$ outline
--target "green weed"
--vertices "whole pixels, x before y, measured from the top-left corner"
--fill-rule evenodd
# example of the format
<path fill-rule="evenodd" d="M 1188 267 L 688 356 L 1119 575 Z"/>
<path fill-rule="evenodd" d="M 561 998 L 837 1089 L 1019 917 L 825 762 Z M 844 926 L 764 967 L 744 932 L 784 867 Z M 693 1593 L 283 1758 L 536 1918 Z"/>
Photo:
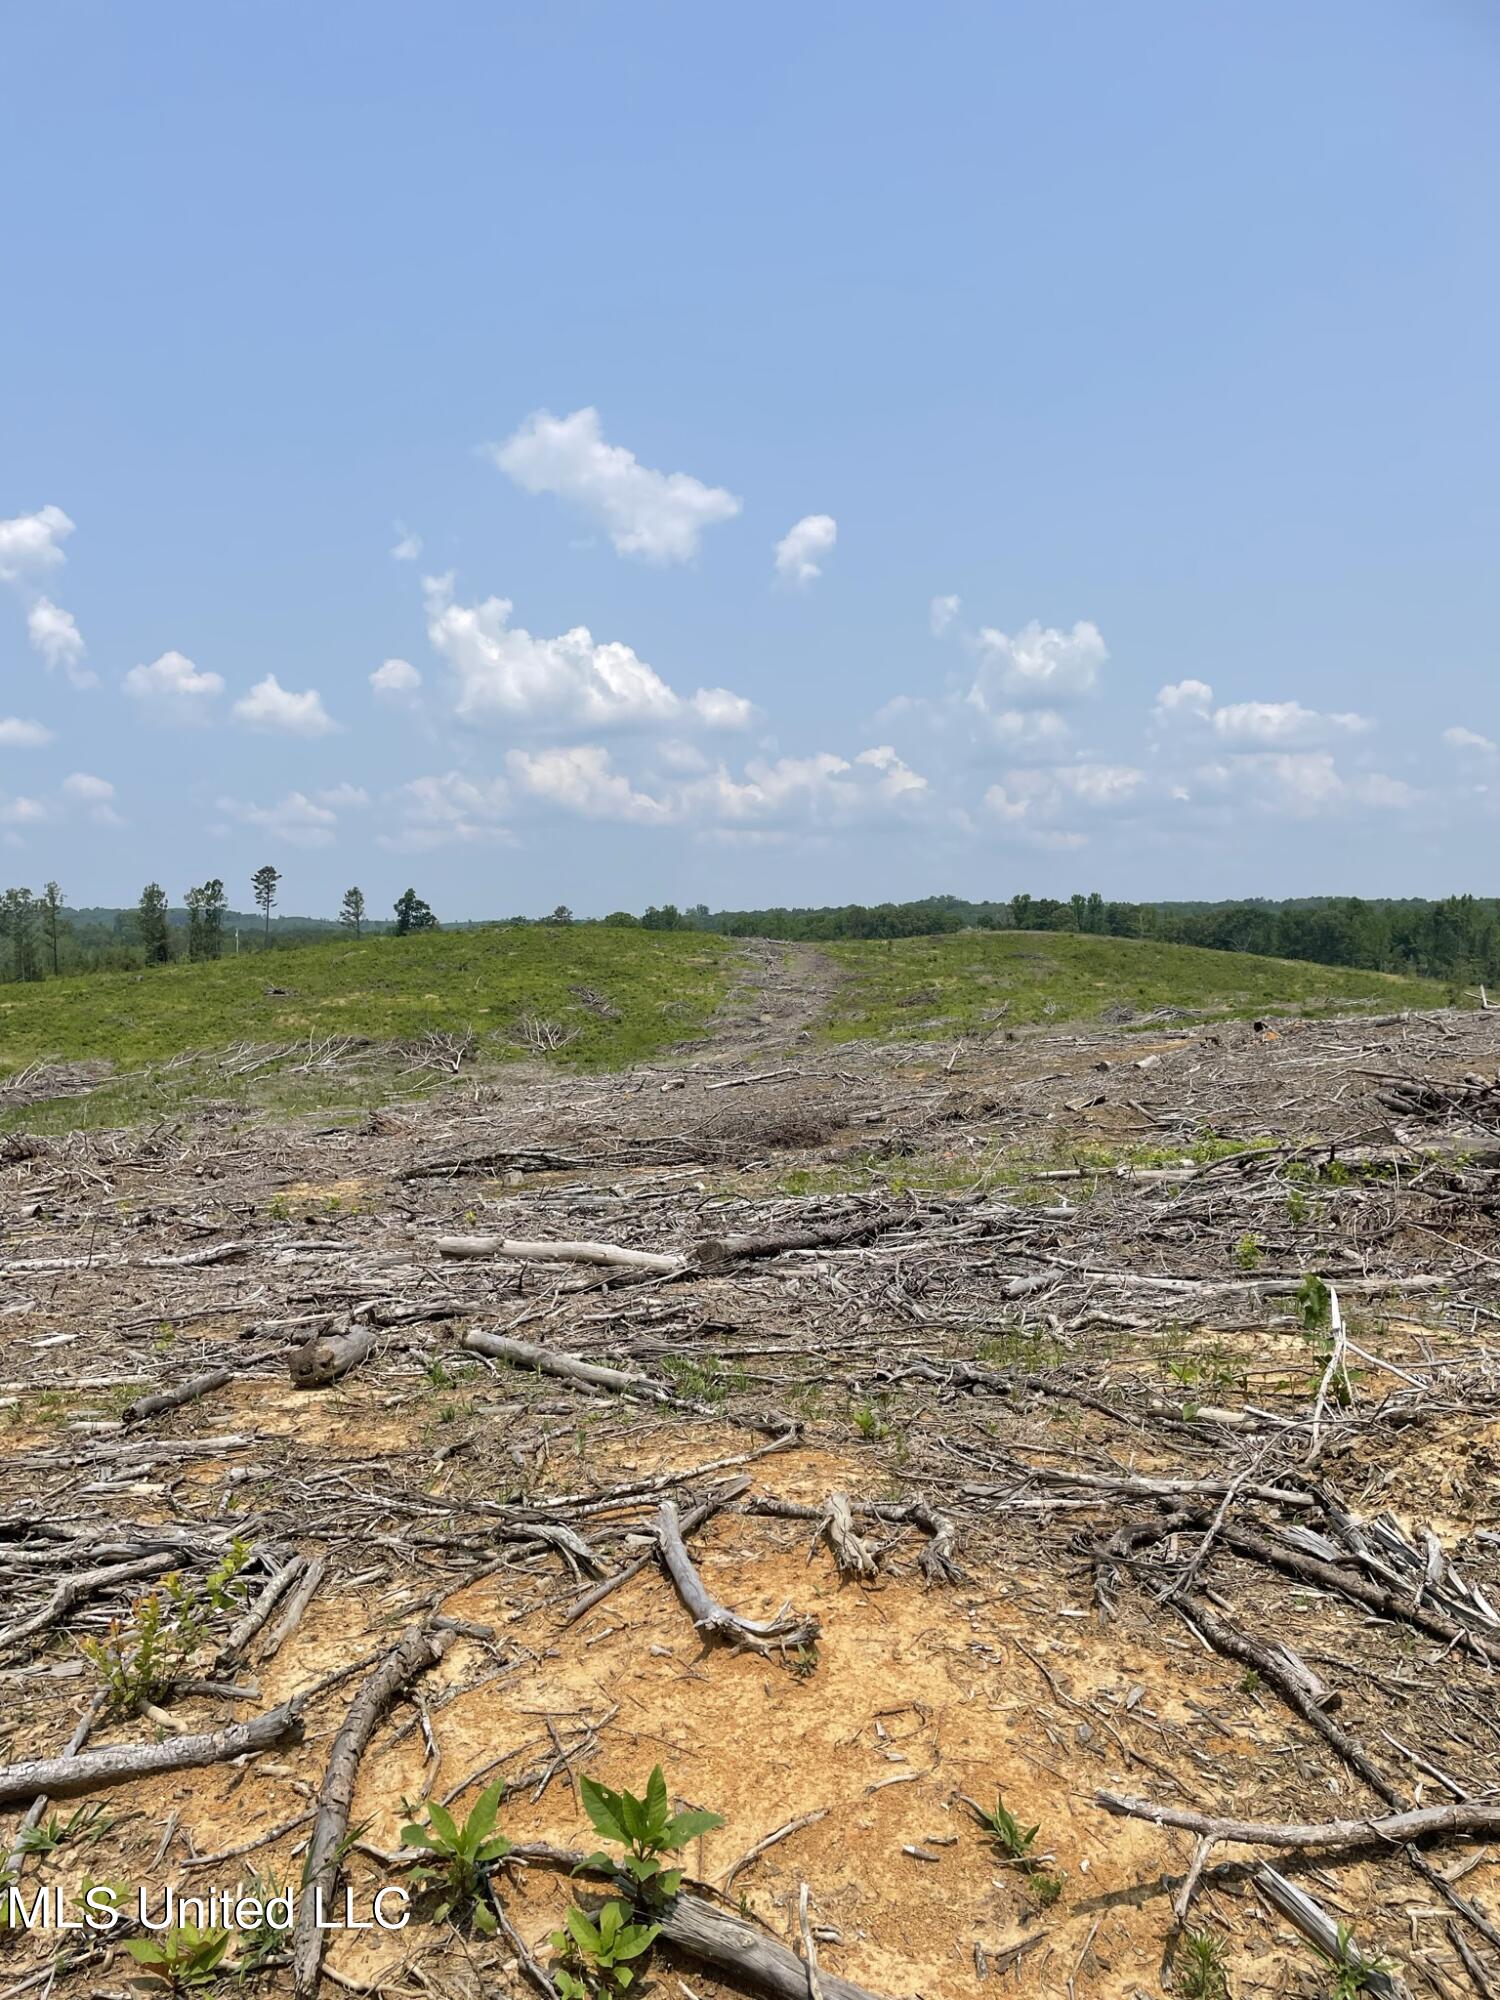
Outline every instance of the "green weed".
<path fill-rule="evenodd" d="M 484 1895 L 489 1868 L 511 1851 L 511 1841 L 493 1831 L 506 1787 L 499 1779 L 483 1791 L 461 1826 L 447 1809 L 434 1800 L 428 1800 L 425 1821 L 410 1821 L 400 1828 L 400 1846 L 426 1851 L 435 1859 L 414 1871 L 413 1881 L 436 1889 L 440 1898 L 433 1912 L 435 1921 L 471 1919 L 476 1929 L 489 1936 L 498 1926 Z"/>
<path fill-rule="evenodd" d="M 591 1856 L 585 1865 L 618 1867 L 629 1877 L 648 1906 L 658 1905 L 676 1894 L 682 1879 L 681 1869 L 663 1866 L 663 1857 L 681 1851 L 692 1839 L 725 1824 L 721 1815 L 704 1809 L 672 1814 L 662 1766 L 656 1765 L 649 1776 L 645 1798 L 639 1798 L 627 1790 L 616 1792 L 587 1777 L 581 1781 L 582 1800 L 591 1824 L 602 1837 L 626 1850 L 619 1864 L 601 1852 Z"/>

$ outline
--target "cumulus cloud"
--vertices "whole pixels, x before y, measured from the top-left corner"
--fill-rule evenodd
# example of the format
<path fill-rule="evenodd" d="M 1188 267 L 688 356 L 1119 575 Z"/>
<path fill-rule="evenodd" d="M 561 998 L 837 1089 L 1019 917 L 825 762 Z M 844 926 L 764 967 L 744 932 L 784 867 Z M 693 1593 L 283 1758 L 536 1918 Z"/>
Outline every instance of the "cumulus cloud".
<path fill-rule="evenodd" d="M 426 579 L 429 637 L 435 650 L 447 660 L 456 679 L 455 709 L 459 719 L 473 723 L 524 718 L 587 727 L 696 722 L 712 728 L 742 727 L 755 714 L 751 704 L 725 689 L 701 689 L 687 699 L 680 696 L 628 646 L 618 642 L 595 642 L 587 627 L 578 626 L 556 638 L 541 638 L 508 623 L 512 602 L 495 596 L 467 607 L 453 602 L 450 578 Z"/>
<path fill-rule="evenodd" d="M 74 617 L 47 597 L 41 595 L 30 605 L 27 615 L 28 635 L 33 648 L 40 653 L 49 672 L 60 667 L 75 687 L 97 686 L 97 676 L 85 666 L 86 648 Z"/>
<path fill-rule="evenodd" d="M 723 767 L 682 787 L 678 808 L 684 816 L 727 828 L 766 827 L 787 832 L 883 821 L 920 801 L 927 789 L 925 779 L 909 769 L 889 746 L 878 746 L 849 759 L 830 752 L 774 760 L 752 759 L 738 778 Z"/>
<path fill-rule="evenodd" d="M 709 486 L 685 472 L 666 474 L 642 465 L 631 451 L 604 441 L 598 411 L 589 406 L 560 419 L 543 409 L 531 415 L 505 443 L 486 448 L 496 464 L 522 489 L 532 494 L 550 493 L 571 501 L 604 525 L 617 552 L 659 563 L 685 562 L 696 555 L 704 529 L 737 516 L 743 503 L 726 489 Z"/>
<path fill-rule="evenodd" d="M 1442 732 L 1442 742 L 1454 750 L 1473 753 L 1488 758 L 1497 754 L 1497 746 L 1494 741 L 1475 731 L 1463 726 L 1452 726 Z"/>
<path fill-rule="evenodd" d="M 1012 769 L 986 791 L 983 804 L 992 816 L 1013 823 L 1044 819 L 1076 806 L 1101 814 L 1135 805 L 1146 783 L 1146 773 L 1132 766 L 1085 761 L 1073 764 Z"/>
<path fill-rule="evenodd" d="M 412 694 L 422 686 L 422 676 L 415 666 L 401 658 L 389 658 L 369 675 L 370 686 L 378 698 L 401 699 Z"/>
<path fill-rule="evenodd" d="M 1341 772 L 1332 753 L 1326 750 L 1256 752 L 1199 768 L 1193 779 L 1195 796 L 1217 796 L 1277 813 L 1309 818 L 1364 807 L 1379 810 L 1401 810 L 1415 804 L 1419 795 L 1412 785 L 1381 772 Z"/>
<path fill-rule="evenodd" d="M 245 726 L 262 731 L 312 738 L 331 734 L 337 726 L 327 712 L 317 690 L 296 692 L 282 688 L 275 674 L 269 674 L 232 706 L 234 719 Z"/>
<path fill-rule="evenodd" d="M 90 773 L 74 772 L 64 779 L 60 788 L 65 800 L 86 810 L 89 818 L 96 824 L 108 826 L 121 826 L 123 822 L 113 806 L 117 791 L 111 782 Z"/>
<path fill-rule="evenodd" d="M 398 561 L 414 561 L 421 555 L 423 544 L 421 536 L 405 530 L 401 523 L 397 523 L 395 531 L 398 538 L 389 551 L 391 558 Z"/>
<path fill-rule="evenodd" d="M 151 663 L 134 665 L 123 677 L 122 688 L 130 698 L 144 705 L 147 712 L 157 718 L 189 723 L 206 719 L 213 702 L 224 692 L 225 682 L 218 673 L 199 669 L 192 660 L 175 650 L 166 652 Z"/>
<path fill-rule="evenodd" d="M 813 513 L 800 519 L 775 546 L 774 557 L 777 576 L 783 582 L 796 587 L 804 587 L 822 575 L 821 562 L 832 553 L 837 537 L 837 525 L 833 516 Z"/>
<path fill-rule="evenodd" d="M 236 823 L 254 828 L 281 843 L 301 847 L 325 847 L 335 840 L 341 810 L 368 806 L 368 795 L 363 789 L 345 783 L 309 795 L 297 789 L 266 805 L 221 796 L 217 802 L 218 810 Z"/>
<path fill-rule="evenodd" d="M 968 700 L 982 710 L 992 709 L 998 696 L 1009 702 L 1061 703 L 1085 697 L 1096 688 L 1099 673 L 1109 656 L 1099 627 L 1084 619 L 1067 630 L 1030 623 L 1012 636 L 994 627 L 982 628 L 973 641 L 979 664 Z"/>
<path fill-rule="evenodd" d="M 518 786 L 537 797 L 544 798 L 582 816 L 645 824 L 660 824 L 674 816 L 670 803 L 635 789 L 627 777 L 612 768 L 609 752 L 600 746 L 582 745 L 548 749 L 538 752 L 512 751 L 506 763 Z"/>
<path fill-rule="evenodd" d="M 0 580 L 19 582 L 60 566 L 65 559 L 62 544 L 74 531 L 75 523 L 56 505 L 47 505 L 34 513 L 0 521 Z"/>
<path fill-rule="evenodd" d="M 1312 744 L 1324 740 L 1367 733 L 1374 725 L 1368 718 L 1353 712 L 1319 712 L 1292 700 L 1276 702 L 1251 701 L 1215 706 L 1211 685 L 1199 680 L 1187 680 L 1160 688 L 1152 714 L 1160 725 L 1188 724 L 1206 726 L 1226 748 L 1258 749 Z"/>
<path fill-rule="evenodd" d="M 960 615 L 962 601 L 959 595 L 935 596 L 931 601 L 929 609 L 929 621 L 932 634 L 936 637 L 944 636 Z"/>
<path fill-rule="evenodd" d="M 380 845 L 401 850 L 421 851 L 450 844 L 465 844 L 514 839 L 504 823 L 510 804 L 509 788 L 503 778 L 476 779 L 454 771 L 417 778 L 401 786 L 395 796 L 397 822 L 394 830 L 376 837 Z"/>
<path fill-rule="evenodd" d="M 12 797 L 0 797 L 0 823 L 12 827 L 25 826 L 43 822 L 48 818 L 47 808 L 37 799 L 19 795 Z"/>
<path fill-rule="evenodd" d="M 53 741 L 53 731 L 35 721 L 12 716 L 0 717 L 0 748 L 42 748 Z"/>

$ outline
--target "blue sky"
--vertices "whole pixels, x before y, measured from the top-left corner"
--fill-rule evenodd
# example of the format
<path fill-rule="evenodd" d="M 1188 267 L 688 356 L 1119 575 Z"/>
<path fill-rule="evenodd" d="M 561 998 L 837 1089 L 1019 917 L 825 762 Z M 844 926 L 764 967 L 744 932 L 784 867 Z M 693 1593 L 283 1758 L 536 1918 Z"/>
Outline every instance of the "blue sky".
<path fill-rule="evenodd" d="M 447 917 L 706 900 L 713 905 L 1094 888 L 1122 897 L 1490 890 L 1500 784 L 1496 208 L 1500 21 L 1480 0 L 1411 4 L 778 6 L 89 4 L 0 14 L 0 164 L 9 193 L 0 358 L 0 876 L 106 903 L 219 875 L 242 902 L 255 865 L 277 864 L 287 911 L 328 912 L 351 881 L 382 906 L 410 881 Z"/>

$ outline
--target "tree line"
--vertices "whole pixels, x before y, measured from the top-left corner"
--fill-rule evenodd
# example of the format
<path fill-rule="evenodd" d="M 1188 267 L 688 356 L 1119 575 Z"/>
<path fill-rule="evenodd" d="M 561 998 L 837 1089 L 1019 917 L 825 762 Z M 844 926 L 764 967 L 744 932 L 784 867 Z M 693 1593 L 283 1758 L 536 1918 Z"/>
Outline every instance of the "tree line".
<path fill-rule="evenodd" d="M 165 965 L 181 958 L 193 963 L 219 960 L 232 931 L 235 951 L 241 947 L 237 916 L 230 909 L 224 881 L 213 878 L 186 891 L 179 921 L 161 884 L 148 882 L 132 910 L 114 913 L 113 925 L 81 921 L 67 909 L 64 894 L 57 882 L 48 882 L 40 896 L 24 886 L 0 891 L 0 980 L 27 982 L 68 972 Z M 322 927 L 333 934 L 361 937 L 370 929 L 403 936 L 437 928 L 439 923 L 429 904 L 408 887 L 396 901 L 392 919 L 372 925 L 363 892 L 357 885 L 345 891 L 337 918 Z M 260 935 L 250 940 L 265 949 L 272 945 L 272 918 L 280 897 L 281 873 L 269 864 L 256 870 L 251 879 L 252 899 L 260 920 Z"/>

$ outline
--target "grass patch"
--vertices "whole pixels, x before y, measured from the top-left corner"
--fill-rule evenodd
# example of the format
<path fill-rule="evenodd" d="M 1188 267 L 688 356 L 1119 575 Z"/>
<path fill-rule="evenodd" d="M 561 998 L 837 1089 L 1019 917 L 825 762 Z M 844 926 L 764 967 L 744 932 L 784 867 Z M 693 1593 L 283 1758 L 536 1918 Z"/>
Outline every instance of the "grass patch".
<path fill-rule="evenodd" d="M 57 1130 L 159 1117 L 207 1096 L 235 1108 L 305 1109 L 384 1101 L 396 1086 L 417 1092 L 444 1080 L 431 1072 L 403 1076 L 399 1058 L 363 1071 L 278 1077 L 275 1066 L 250 1078 L 227 1076 L 211 1062 L 163 1073 L 159 1066 L 192 1051 L 215 1051 L 243 1042 L 273 1047 L 346 1036 L 386 1045 L 415 1040 L 431 1030 L 475 1034 L 482 1060 L 510 1060 L 530 1052 L 514 1037 L 524 1017 L 556 1024 L 567 1039 L 547 1059 L 590 1071 L 623 1068 L 701 1030 L 730 985 L 738 954 L 733 943 L 704 933 L 652 933 L 581 926 L 572 929 L 500 928 L 259 951 L 206 964 L 82 976 L 0 988 L 0 1076 L 39 1061 L 108 1061 L 121 1076 L 91 1096 L 14 1109 L 0 1117 L 0 1129 Z"/>
<path fill-rule="evenodd" d="M 1105 1010 L 1121 1006 L 1142 1014 L 1165 1005 L 1185 1009 L 1197 1018 L 1243 1018 L 1278 1012 L 1311 1016 L 1445 1006 L 1449 989 L 1436 982 L 1349 968 L 1336 968 L 1158 942 L 1058 933 L 1002 932 L 831 944 L 821 947 L 847 972 L 824 1032 L 836 1040 L 940 1035 L 1099 1019 Z"/>

